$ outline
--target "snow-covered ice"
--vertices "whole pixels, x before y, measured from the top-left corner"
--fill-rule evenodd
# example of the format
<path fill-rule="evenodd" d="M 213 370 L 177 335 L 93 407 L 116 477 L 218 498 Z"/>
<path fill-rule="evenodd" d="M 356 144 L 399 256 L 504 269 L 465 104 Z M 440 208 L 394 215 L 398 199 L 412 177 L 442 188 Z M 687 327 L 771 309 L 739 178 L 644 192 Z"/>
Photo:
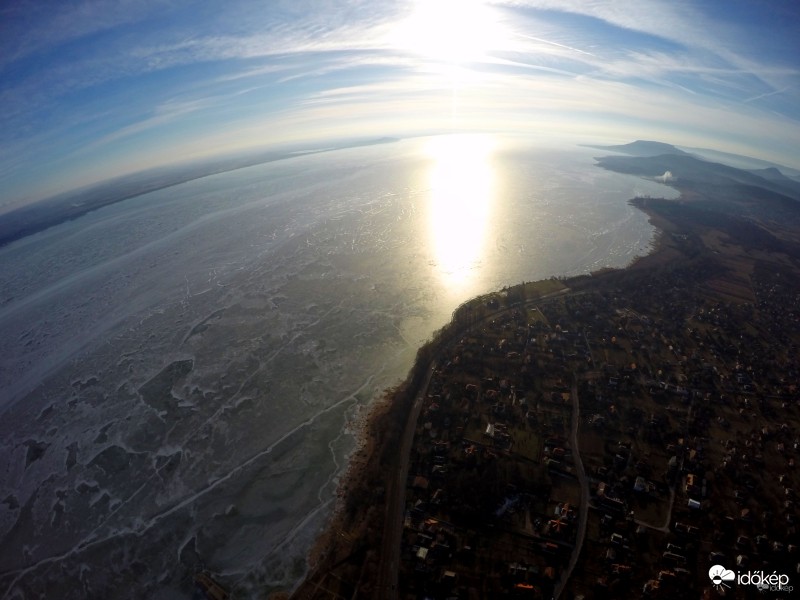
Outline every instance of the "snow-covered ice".
<path fill-rule="evenodd" d="M 406 374 L 419 344 L 446 321 L 454 308 L 473 295 L 520 281 L 622 265 L 647 251 L 654 233 L 645 216 L 625 203 L 633 194 L 674 195 L 667 187 L 596 169 L 587 151 L 511 150 L 493 159 L 497 184 L 482 234 L 487 241 L 455 280 L 430 237 L 431 157 L 419 148 L 425 141 L 411 141 L 298 157 L 194 181 L 112 205 L 0 249 L 0 598 L 191 597 L 191 574 L 204 565 L 243 597 L 295 584 L 305 570 L 305 554 L 331 506 L 337 479 L 354 444 L 350 426 L 355 411 Z"/>

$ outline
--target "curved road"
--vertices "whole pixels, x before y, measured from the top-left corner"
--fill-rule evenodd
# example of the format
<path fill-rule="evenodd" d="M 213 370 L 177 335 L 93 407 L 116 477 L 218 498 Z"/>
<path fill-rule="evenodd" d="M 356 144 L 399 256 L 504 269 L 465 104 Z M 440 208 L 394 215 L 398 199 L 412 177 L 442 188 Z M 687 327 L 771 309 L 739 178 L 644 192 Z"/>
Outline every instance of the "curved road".
<path fill-rule="evenodd" d="M 406 483 L 408 476 L 409 462 L 417 421 L 436 365 L 435 361 L 430 365 L 426 378 L 418 392 L 408 418 L 398 453 L 399 464 L 394 479 L 388 484 L 384 530 L 375 597 L 381 600 L 396 600 L 405 500 Z M 570 438 L 582 484 L 582 498 L 579 522 L 581 546 L 585 532 L 588 501 L 588 487 L 578 451 L 577 440 L 578 419 L 577 398 L 577 384 L 573 381 L 573 430 Z M 547 299 L 568 294 L 571 290 L 566 287 L 560 290 L 542 295 L 525 301 L 525 305 L 535 304 Z M 484 316 L 482 321 L 486 321 L 508 308 L 504 308 Z M 571 561 L 570 574 L 580 550 L 578 546 Z"/>
<path fill-rule="evenodd" d="M 569 439 L 573 454 L 576 473 L 581 489 L 581 497 L 579 510 L 578 527 L 575 546 L 567 568 L 555 589 L 553 597 L 557 600 L 568 582 L 580 556 L 585 537 L 588 516 L 589 498 L 589 486 L 581 458 L 578 443 L 578 432 L 580 421 L 579 402 L 577 384 L 577 377 L 574 372 L 571 393 L 573 410 L 570 435 Z"/>
<path fill-rule="evenodd" d="M 408 476 L 409 463 L 416 425 L 435 367 L 435 363 L 430 366 L 425 380 L 420 387 L 409 415 L 398 452 L 399 465 L 395 470 L 396 476 L 390 481 L 387 491 L 386 510 L 379 571 L 375 597 L 380 599 L 393 600 L 397 599 L 397 586 L 404 513 L 406 484 Z"/>

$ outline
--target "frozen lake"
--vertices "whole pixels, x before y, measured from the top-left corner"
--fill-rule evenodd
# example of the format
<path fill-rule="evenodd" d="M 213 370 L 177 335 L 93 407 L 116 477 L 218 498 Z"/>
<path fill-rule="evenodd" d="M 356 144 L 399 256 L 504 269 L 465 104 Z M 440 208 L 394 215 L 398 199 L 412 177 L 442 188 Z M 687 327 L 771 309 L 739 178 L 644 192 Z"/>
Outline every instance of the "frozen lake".
<path fill-rule="evenodd" d="M 636 194 L 675 197 L 672 188 L 593 167 L 596 150 L 469 137 L 420 139 L 297 157 L 201 179 L 118 203 L 0 248 L 0 598 L 191 598 L 193 573 L 203 564 L 243 597 L 260 597 L 266 589 L 289 588 L 304 574 L 306 553 L 330 509 L 337 482 L 353 444 L 351 426 L 363 406 L 406 374 L 419 344 L 447 321 L 456 306 L 474 295 L 520 282 L 623 265 L 648 251 L 654 232 L 644 215 L 626 204 Z"/>

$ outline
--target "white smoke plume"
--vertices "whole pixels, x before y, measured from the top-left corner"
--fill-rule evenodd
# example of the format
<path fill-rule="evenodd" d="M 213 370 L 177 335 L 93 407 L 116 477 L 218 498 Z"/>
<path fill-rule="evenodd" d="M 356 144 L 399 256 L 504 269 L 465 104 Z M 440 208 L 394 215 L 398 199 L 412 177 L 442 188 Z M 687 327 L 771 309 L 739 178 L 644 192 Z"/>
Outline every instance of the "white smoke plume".
<path fill-rule="evenodd" d="M 667 170 L 663 175 L 654 177 L 656 180 L 661 182 L 664 183 L 675 181 L 677 178 L 673 175 L 671 171 Z"/>

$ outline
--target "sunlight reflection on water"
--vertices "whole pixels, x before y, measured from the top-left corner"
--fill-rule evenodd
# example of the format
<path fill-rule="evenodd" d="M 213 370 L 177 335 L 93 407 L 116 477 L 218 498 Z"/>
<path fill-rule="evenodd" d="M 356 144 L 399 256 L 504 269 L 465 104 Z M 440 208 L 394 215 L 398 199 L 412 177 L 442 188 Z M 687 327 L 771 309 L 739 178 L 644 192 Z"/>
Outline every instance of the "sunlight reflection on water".
<path fill-rule="evenodd" d="M 430 239 L 439 273 L 445 285 L 450 289 L 464 287 L 471 277 L 474 269 L 480 265 L 485 244 L 487 224 L 491 214 L 495 191 L 495 178 L 491 160 L 494 143 L 490 137 L 479 135 L 451 135 L 430 139 L 427 149 L 434 162 L 430 171 L 429 229 Z"/>

